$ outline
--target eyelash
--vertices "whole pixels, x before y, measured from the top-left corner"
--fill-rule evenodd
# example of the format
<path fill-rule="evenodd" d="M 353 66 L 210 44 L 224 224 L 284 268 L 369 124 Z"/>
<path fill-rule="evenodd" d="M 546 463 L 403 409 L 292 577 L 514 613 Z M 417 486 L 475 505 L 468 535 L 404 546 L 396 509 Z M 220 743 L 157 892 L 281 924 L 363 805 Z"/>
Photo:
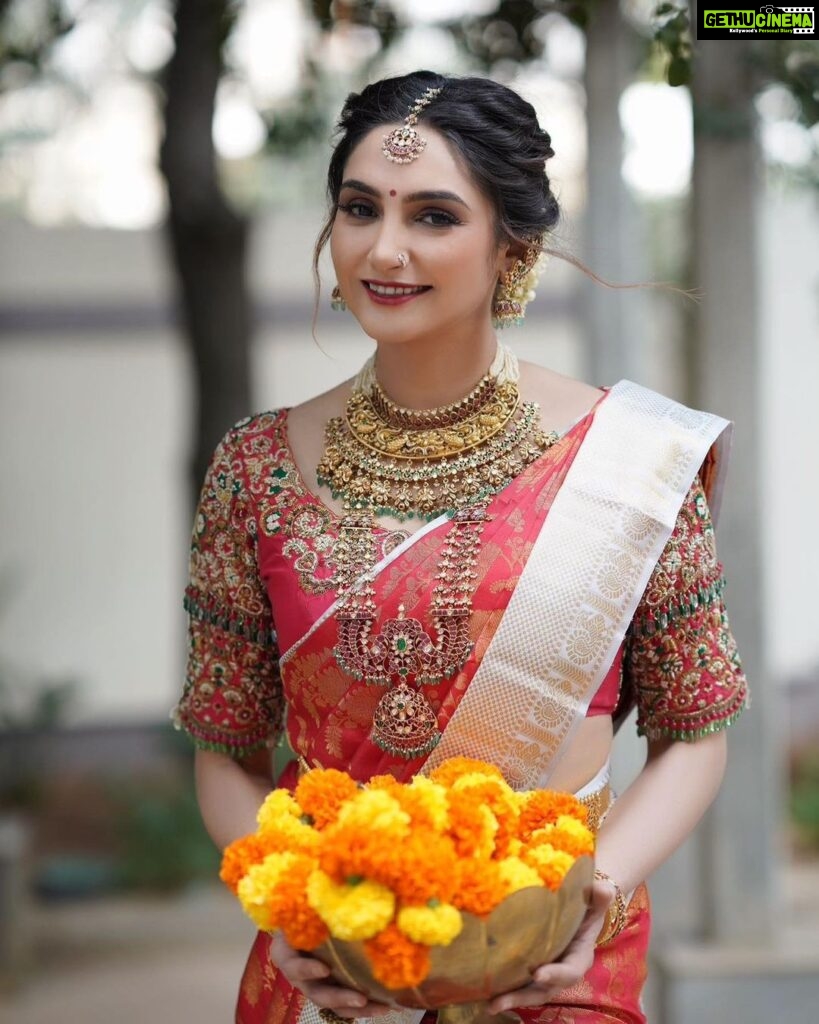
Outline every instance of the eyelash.
<path fill-rule="evenodd" d="M 434 223 L 428 222 L 428 226 L 436 228 L 444 228 L 460 224 L 462 222 L 456 217 L 447 211 L 441 210 L 427 210 L 419 215 L 419 219 L 425 217 L 435 217 L 444 218 L 444 223 Z M 370 219 L 369 215 L 364 215 L 354 212 L 357 208 L 372 211 L 373 207 L 369 204 L 358 200 L 353 200 L 347 203 L 337 203 L 337 209 L 346 213 L 356 219 Z"/>

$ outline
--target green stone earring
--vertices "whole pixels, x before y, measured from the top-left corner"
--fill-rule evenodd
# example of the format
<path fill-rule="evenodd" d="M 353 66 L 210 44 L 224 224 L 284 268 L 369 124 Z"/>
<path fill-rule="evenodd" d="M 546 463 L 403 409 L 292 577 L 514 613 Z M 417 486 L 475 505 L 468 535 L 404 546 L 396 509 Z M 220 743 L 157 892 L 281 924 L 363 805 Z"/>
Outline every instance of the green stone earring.
<path fill-rule="evenodd" d="M 331 308 L 337 312 L 345 312 L 348 308 L 347 304 L 341 293 L 339 286 L 336 284 L 332 291 L 330 299 Z"/>

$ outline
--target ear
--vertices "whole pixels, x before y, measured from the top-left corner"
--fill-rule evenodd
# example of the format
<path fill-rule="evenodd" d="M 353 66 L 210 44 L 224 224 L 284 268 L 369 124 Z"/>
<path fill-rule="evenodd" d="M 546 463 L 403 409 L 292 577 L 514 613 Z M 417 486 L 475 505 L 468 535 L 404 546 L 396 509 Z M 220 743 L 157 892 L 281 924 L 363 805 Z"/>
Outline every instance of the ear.
<path fill-rule="evenodd" d="M 517 262 L 525 257 L 527 248 L 517 241 L 506 241 L 501 243 L 498 249 L 498 259 L 497 264 L 499 276 L 505 276 L 514 267 Z"/>

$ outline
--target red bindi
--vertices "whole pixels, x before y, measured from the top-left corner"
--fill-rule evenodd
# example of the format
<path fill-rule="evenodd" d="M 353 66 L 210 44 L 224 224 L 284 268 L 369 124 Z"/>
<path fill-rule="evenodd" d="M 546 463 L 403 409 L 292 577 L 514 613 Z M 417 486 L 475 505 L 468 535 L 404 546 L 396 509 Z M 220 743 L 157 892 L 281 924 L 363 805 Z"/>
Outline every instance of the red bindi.
<path fill-rule="evenodd" d="M 392 189 L 391 189 L 389 194 L 391 195 L 389 196 L 395 197 L 397 193 L 396 190 Z"/>

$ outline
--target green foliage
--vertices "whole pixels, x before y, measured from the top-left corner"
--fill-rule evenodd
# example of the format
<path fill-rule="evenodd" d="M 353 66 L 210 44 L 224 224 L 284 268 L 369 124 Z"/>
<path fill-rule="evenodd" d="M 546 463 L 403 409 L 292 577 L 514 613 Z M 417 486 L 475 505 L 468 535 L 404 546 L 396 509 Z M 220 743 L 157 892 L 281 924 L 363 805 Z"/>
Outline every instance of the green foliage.
<path fill-rule="evenodd" d="M 686 7 L 679 7 L 671 3 L 661 3 L 654 9 L 652 19 L 655 23 L 654 40 L 667 58 L 666 79 L 669 85 L 674 86 L 689 85 L 692 74 L 692 44 L 688 12 Z"/>
<path fill-rule="evenodd" d="M 190 776 L 186 774 L 182 781 L 145 782 L 115 785 L 110 791 L 116 816 L 116 831 L 120 841 L 119 876 L 123 885 L 129 888 L 167 891 L 179 888 L 195 880 L 213 881 L 217 876 L 220 859 L 219 852 L 204 829 Z"/>
<path fill-rule="evenodd" d="M 22 731 L 61 728 L 66 722 L 80 686 L 75 680 L 38 680 L 33 683 L 25 680 L 9 666 L 0 664 L 0 731 Z"/>
<path fill-rule="evenodd" d="M 790 808 L 791 818 L 796 830 L 798 837 L 805 846 L 814 853 L 819 853 L 819 748 L 814 748 L 797 758 L 792 768 L 791 777 Z"/>

